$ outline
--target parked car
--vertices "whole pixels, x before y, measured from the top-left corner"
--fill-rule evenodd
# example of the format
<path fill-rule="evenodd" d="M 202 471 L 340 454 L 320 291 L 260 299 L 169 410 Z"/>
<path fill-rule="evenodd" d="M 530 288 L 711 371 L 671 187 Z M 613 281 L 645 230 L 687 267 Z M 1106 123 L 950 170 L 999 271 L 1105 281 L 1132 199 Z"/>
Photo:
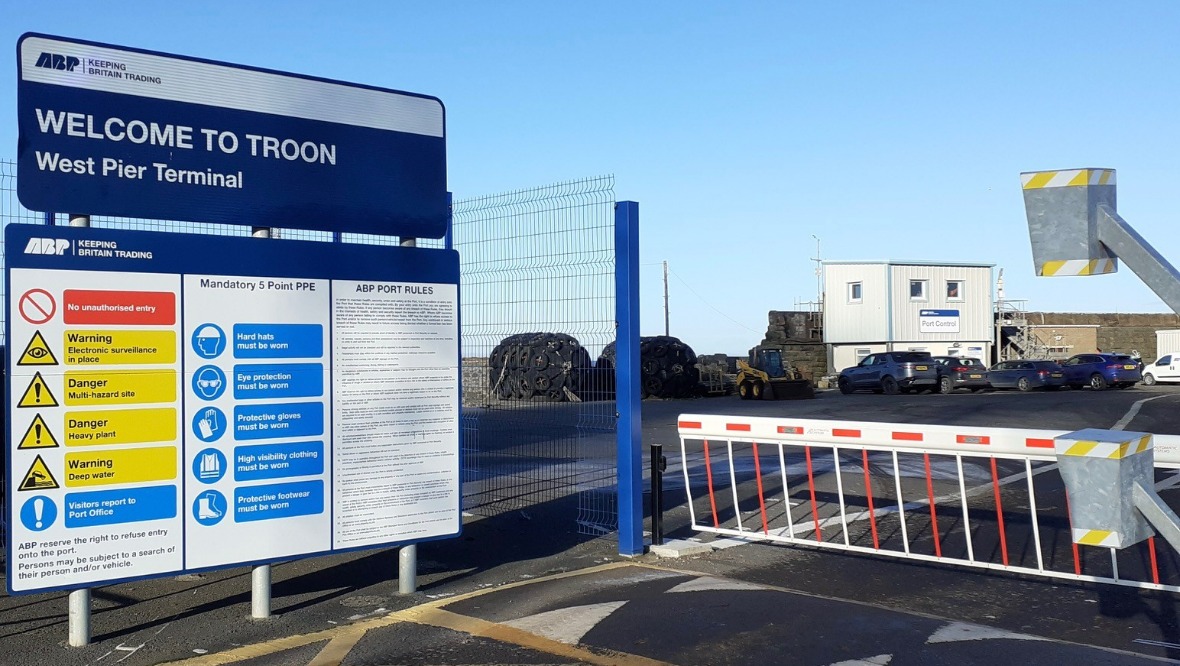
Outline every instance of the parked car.
<path fill-rule="evenodd" d="M 1102 390 L 1110 386 L 1126 388 L 1139 382 L 1142 377 L 1139 365 L 1129 355 L 1105 353 L 1074 355 L 1061 364 L 1064 369 L 1066 382 L 1072 387 L 1079 388 L 1087 385 L 1096 390 Z"/>
<path fill-rule="evenodd" d="M 1054 361 L 1031 359 L 1019 359 L 996 364 L 991 367 L 988 374 L 989 382 L 992 388 L 1001 389 L 1014 388 L 1024 392 L 1039 388 L 1055 390 L 1066 384 L 1065 373 L 1062 367 Z"/>
<path fill-rule="evenodd" d="M 974 393 L 989 387 L 987 368 L 980 359 L 948 356 L 933 356 L 938 365 L 939 385 L 939 391 L 944 394 L 948 394 L 959 388 L 968 388 Z"/>
<path fill-rule="evenodd" d="M 1180 354 L 1167 354 L 1142 369 L 1142 382 L 1147 385 L 1153 385 L 1159 382 L 1180 382 Z"/>
<path fill-rule="evenodd" d="M 929 352 L 896 351 L 871 354 L 866 357 L 856 366 L 842 370 L 839 375 L 837 383 L 842 393 L 849 394 L 856 390 L 871 390 L 888 394 L 918 390 L 936 390 L 938 386 L 938 373 L 937 364 Z"/>

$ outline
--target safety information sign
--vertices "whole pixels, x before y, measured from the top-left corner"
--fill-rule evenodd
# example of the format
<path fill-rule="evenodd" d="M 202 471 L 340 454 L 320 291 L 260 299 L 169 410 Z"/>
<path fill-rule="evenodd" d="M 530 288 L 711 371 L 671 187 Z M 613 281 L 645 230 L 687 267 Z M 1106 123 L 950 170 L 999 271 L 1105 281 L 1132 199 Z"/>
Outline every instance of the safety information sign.
<path fill-rule="evenodd" d="M 16 225 L 6 228 L 9 380 L 6 424 L 10 592 L 24 593 L 453 536 L 459 532 L 458 258 L 443 250 Z M 51 246 L 53 253 L 23 251 Z"/>
<path fill-rule="evenodd" d="M 434 97 L 47 35 L 25 34 L 18 43 L 18 198 L 31 211 L 85 211 L 90 214 L 441 238 L 447 226 L 445 112 L 441 101 Z M 21 317 L 34 325 L 52 320 L 52 298 L 34 287 L 18 307 Z M 38 252 L 59 255 L 58 248 L 38 243 Z"/>

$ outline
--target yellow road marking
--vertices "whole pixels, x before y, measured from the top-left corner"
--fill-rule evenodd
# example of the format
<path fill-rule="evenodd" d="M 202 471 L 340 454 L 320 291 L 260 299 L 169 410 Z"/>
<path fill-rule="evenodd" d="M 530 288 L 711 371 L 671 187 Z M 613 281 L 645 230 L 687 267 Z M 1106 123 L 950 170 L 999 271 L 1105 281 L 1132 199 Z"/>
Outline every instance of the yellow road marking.
<path fill-rule="evenodd" d="M 351 631 L 343 631 L 338 633 L 317 655 L 307 666 L 339 666 L 344 659 L 366 633 L 367 629 L 362 630 L 350 626 Z"/>
<path fill-rule="evenodd" d="M 636 655 L 597 648 L 592 651 L 536 635 L 517 628 L 436 608 L 417 607 L 406 611 L 406 621 L 448 629 L 516 645 L 541 652 L 596 665 L 607 666 L 664 666 L 668 663 Z"/>
<path fill-rule="evenodd" d="M 371 629 L 389 626 L 406 621 L 415 621 L 410 617 L 429 609 L 436 609 L 450 604 L 491 593 L 532 584 L 597 573 L 624 567 L 637 566 L 637 562 L 613 562 L 593 567 L 560 573 L 544 577 L 519 581 L 430 601 L 404 610 L 348 625 L 305 634 L 293 635 L 215 653 L 168 662 L 161 666 L 222 666 L 253 658 L 265 656 L 323 641 L 332 641 L 339 635 L 357 633 L 358 639 Z M 656 664 L 661 662 L 628 662 L 611 662 L 612 663 L 635 664 Z M 321 654 L 330 647 L 325 646 Z"/>

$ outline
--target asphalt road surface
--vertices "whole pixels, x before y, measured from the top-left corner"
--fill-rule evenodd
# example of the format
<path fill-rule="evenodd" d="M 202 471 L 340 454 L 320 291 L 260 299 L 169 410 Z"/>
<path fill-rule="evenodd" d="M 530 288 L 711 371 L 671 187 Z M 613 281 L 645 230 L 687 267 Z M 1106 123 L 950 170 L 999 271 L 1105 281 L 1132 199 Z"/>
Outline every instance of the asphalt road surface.
<path fill-rule="evenodd" d="M 52 594 L 0 598 L 0 664 L 152 664 L 187 659 L 193 664 L 435 664 L 566 663 L 789 664 L 1054 663 L 1070 661 L 1119 664 L 1180 657 L 1180 620 L 1176 594 L 1001 573 L 763 543 L 739 545 L 681 559 L 619 558 L 613 538 L 589 539 L 576 533 L 573 501 L 567 497 L 521 511 L 469 521 L 459 539 L 420 545 L 419 593 L 396 595 L 396 550 L 372 551 L 275 565 L 274 618 L 249 621 L 249 570 L 242 569 L 96 588 L 93 646 L 66 649 L 66 595 Z M 1128 418 L 1125 429 L 1180 435 L 1180 389 L 1140 387 L 1123 391 L 882 396 L 826 392 L 814 401 L 742 402 L 735 397 L 644 403 L 644 443 L 678 444 L 675 425 L 679 413 L 715 413 L 919 423 L 1049 428 L 1112 427 Z M 668 487 L 665 530 L 672 538 L 708 538 L 690 529 L 682 487 Z"/>

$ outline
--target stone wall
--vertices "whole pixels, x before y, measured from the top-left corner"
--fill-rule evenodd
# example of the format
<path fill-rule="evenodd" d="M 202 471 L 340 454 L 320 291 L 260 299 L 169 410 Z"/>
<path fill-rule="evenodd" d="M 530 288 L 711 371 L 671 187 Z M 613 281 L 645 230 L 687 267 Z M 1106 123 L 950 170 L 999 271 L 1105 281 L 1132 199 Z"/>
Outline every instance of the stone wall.
<path fill-rule="evenodd" d="M 1133 350 L 1138 350 L 1146 363 L 1154 360 L 1157 356 L 1155 331 L 1166 329 L 1180 329 L 1180 315 L 1159 313 L 1068 313 L 1034 312 L 1027 315 L 1028 323 L 1036 327 L 1060 325 L 1097 324 L 1097 348 L 1105 352 L 1129 353 Z M 1082 353 L 1088 350 L 1082 350 L 1074 353 Z"/>
<path fill-rule="evenodd" d="M 1036 324 L 1030 324 L 1030 332 L 1036 339 L 1040 346 L 1048 350 L 1044 355 L 1048 359 L 1061 360 L 1080 353 L 1093 353 L 1100 347 L 1097 342 L 1099 327 L 1093 325 L 1069 326 L 1058 324 L 1050 324 L 1043 326 Z"/>

